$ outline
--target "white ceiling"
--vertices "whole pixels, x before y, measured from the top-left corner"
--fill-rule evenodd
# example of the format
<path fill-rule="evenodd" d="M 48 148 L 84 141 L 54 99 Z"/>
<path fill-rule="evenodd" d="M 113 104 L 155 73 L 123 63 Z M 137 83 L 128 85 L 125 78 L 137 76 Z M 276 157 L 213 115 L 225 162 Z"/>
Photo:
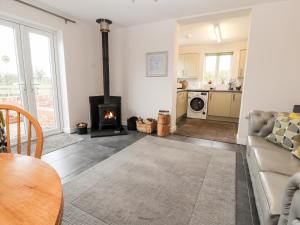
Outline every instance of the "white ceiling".
<path fill-rule="evenodd" d="M 153 0 L 135 0 L 135 4 L 130 0 L 26 0 L 29 1 L 37 1 L 64 12 L 72 16 L 89 22 L 94 23 L 96 19 L 102 17 L 111 19 L 116 25 L 127 26 L 140 24 L 150 22 L 183 17 L 202 14 L 212 12 L 237 8 L 241 8 L 266 2 L 271 2 L 277 0 L 159 0 L 156 2 Z"/>
<path fill-rule="evenodd" d="M 222 42 L 220 43 L 230 43 L 234 42 L 247 40 L 248 38 L 250 22 L 250 15 L 243 15 L 245 16 L 219 18 L 209 19 L 208 17 L 207 21 L 203 21 L 203 18 L 201 18 L 201 21 L 188 24 L 184 24 L 180 25 L 180 39 L 179 41 L 180 45 L 194 45 L 213 44 L 217 43 L 216 37 L 214 29 L 214 25 L 218 24 L 220 27 Z"/>

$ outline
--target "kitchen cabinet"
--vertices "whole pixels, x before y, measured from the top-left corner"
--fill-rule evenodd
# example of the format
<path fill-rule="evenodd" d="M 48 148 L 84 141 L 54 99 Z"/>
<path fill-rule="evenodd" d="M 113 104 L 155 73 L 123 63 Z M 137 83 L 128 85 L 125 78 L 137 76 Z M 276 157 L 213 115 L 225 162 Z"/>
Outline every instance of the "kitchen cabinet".
<path fill-rule="evenodd" d="M 232 93 L 232 98 L 230 110 L 230 117 L 237 118 L 239 118 L 240 113 L 241 101 L 241 97 L 242 97 L 241 93 Z"/>
<path fill-rule="evenodd" d="M 239 118 L 241 102 L 241 93 L 231 92 L 210 92 L 209 94 L 208 111 L 208 115 L 211 116 L 224 117 Z"/>
<path fill-rule="evenodd" d="M 182 91 L 184 92 L 179 92 L 177 93 L 177 97 L 176 114 L 176 119 L 177 119 L 183 116 L 187 113 L 187 106 L 188 96 L 188 92 L 186 91 Z"/>
<path fill-rule="evenodd" d="M 184 61 L 185 56 L 184 54 L 180 54 L 178 60 L 178 66 L 177 70 L 178 69 L 177 73 L 178 73 L 177 77 L 180 78 L 184 78 L 184 66 L 185 68 Z"/>
<path fill-rule="evenodd" d="M 229 117 L 230 113 L 230 109 L 232 98 L 232 94 L 229 92 L 210 92 L 209 94 L 208 111 L 208 115 L 210 116 L 214 116 Z"/>
<path fill-rule="evenodd" d="M 246 63 L 247 57 L 247 51 L 248 50 L 244 49 L 240 51 L 239 64 L 238 78 L 242 79 L 244 78 L 245 70 Z"/>
<path fill-rule="evenodd" d="M 198 78 L 200 75 L 200 54 L 198 53 L 184 53 L 186 54 L 181 54 L 179 55 L 178 70 L 178 78 Z"/>

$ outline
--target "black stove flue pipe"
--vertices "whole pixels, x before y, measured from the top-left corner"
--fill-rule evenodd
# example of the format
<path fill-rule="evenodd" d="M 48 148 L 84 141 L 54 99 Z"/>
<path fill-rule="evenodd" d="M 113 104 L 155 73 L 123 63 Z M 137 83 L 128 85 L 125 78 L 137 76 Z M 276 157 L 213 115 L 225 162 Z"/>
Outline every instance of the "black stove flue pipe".
<path fill-rule="evenodd" d="M 107 104 L 109 103 L 110 92 L 109 75 L 109 52 L 108 39 L 109 25 L 113 22 L 107 19 L 97 19 L 96 22 L 100 24 L 100 30 L 102 34 L 102 50 L 103 70 L 103 74 L 104 94 L 104 103 Z"/>

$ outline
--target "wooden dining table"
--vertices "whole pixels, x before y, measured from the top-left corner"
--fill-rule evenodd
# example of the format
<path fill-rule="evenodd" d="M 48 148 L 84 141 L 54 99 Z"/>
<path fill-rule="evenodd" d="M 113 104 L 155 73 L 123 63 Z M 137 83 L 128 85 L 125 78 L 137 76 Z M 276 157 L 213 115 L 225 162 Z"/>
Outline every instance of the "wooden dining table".
<path fill-rule="evenodd" d="M 0 224 L 7 225 L 57 225 L 61 223 L 63 212 L 63 194 L 61 181 L 56 171 L 49 165 L 41 160 L 33 157 L 7 153 L 0 153 Z"/>

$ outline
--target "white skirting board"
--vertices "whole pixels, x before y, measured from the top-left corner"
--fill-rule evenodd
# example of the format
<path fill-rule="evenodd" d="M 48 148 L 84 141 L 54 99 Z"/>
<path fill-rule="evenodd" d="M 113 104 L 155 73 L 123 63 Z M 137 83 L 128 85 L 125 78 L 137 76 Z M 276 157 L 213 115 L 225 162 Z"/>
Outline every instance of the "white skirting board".
<path fill-rule="evenodd" d="M 65 133 L 69 133 L 69 134 L 77 132 L 76 131 L 76 127 L 66 127 L 68 128 L 63 128 L 63 132 Z M 127 121 L 122 121 L 122 125 L 127 126 Z M 90 126 L 88 126 L 88 129 L 90 129 Z"/>
<path fill-rule="evenodd" d="M 76 131 L 76 127 L 71 127 L 73 128 L 67 127 L 69 128 L 63 128 L 63 132 L 65 133 L 69 133 L 69 134 L 77 132 Z"/>

